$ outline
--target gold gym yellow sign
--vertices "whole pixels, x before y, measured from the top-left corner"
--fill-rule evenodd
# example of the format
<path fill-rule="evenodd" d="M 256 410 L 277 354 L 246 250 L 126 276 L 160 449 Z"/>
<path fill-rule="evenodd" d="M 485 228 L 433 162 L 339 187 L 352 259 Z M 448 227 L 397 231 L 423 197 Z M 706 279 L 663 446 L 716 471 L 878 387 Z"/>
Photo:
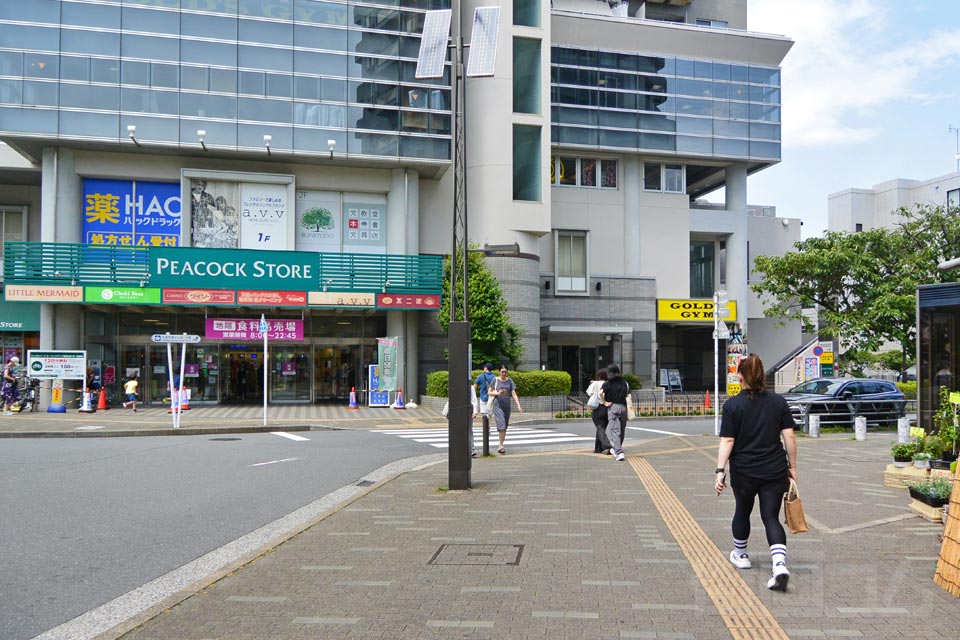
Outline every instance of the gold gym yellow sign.
<path fill-rule="evenodd" d="M 657 304 L 658 312 L 657 317 L 658 321 L 679 322 L 713 322 L 714 302 L 709 299 L 658 299 Z M 737 322 L 737 304 L 735 300 L 731 300 L 727 304 L 720 307 L 721 312 L 720 317 L 725 323 Z"/>

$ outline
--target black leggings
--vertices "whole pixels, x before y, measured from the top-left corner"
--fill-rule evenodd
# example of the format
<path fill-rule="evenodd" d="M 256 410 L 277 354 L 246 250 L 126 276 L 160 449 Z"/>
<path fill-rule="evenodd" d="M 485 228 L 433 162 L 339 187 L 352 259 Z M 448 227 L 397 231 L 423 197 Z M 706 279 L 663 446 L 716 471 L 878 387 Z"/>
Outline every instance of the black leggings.
<path fill-rule="evenodd" d="M 778 520 L 784 494 L 788 487 L 787 477 L 775 480 L 762 480 L 731 472 L 731 486 L 736 502 L 736 507 L 732 523 L 732 534 L 736 540 L 748 540 L 750 533 L 750 518 L 755 502 L 755 498 L 759 495 L 760 514 L 765 528 L 768 545 L 786 544 L 786 535 L 783 527 Z"/>

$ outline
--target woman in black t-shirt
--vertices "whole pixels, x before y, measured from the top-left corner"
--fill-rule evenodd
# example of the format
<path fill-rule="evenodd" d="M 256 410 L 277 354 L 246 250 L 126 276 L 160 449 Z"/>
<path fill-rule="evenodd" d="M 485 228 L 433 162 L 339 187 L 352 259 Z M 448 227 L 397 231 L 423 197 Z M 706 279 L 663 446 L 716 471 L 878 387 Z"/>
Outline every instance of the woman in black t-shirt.
<path fill-rule="evenodd" d="M 607 367 L 608 380 L 601 387 L 601 401 L 607 409 L 607 417 L 606 434 L 616 461 L 624 461 L 625 457 L 622 447 L 627 419 L 627 398 L 629 394 L 629 385 L 622 377 L 620 367 L 614 363 Z"/>
<path fill-rule="evenodd" d="M 786 534 L 779 520 L 782 498 L 788 487 L 788 478 L 797 479 L 796 462 L 797 452 L 794 432 L 795 424 L 786 401 L 782 396 L 766 390 L 763 363 L 757 355 L 749 355 L 739 363 L 738 374 L 742 392 L 724 402 L 716 472 L 715 488 L 718 496 L 726 486 L 724 468 L 729 460 L 732 489 L 736 502 L 732 526 L 734 548 L 729 557 L 737 568 L 748 569 L 752 566 L 746 549 L 750 531 L 750 518 L 757 496 L 772 560 L 772 576 L 767 584 L 769 589 L 785 591 L 789 576 L 786 564 Z"/>

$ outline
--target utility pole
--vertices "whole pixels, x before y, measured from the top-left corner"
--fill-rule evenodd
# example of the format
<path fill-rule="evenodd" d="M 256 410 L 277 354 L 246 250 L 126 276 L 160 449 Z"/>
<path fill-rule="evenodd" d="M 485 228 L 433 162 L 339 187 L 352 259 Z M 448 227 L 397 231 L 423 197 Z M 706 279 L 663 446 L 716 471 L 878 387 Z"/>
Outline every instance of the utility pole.
<path fill-rule="evenodd" d="M 955 153 L 955 157 L 957 164 L 957 172 L 960 173 L 960 128 L 954 127 L 951 125 L 948 127 L 948 131 L 955 134 L 956 140 Z"/>

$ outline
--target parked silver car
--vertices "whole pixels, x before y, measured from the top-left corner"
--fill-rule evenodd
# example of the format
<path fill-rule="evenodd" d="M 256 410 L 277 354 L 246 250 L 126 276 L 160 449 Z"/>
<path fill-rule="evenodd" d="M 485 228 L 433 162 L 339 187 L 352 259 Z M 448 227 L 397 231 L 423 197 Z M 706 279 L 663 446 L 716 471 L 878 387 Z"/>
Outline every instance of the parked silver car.
<path fill-rule="evenodd" d="M 855 416 L 865 416 L 868 422 L 876 424 L 894 422 L 905 413 L 906 397 L 892 382 L 875 379 L 849 379 L 819 378 L 807 381 L 789 390 L 784 396 L 798 425 L 803 423 L 803 415 L 820 415 L 821 424 L 852 425 Z"/>

